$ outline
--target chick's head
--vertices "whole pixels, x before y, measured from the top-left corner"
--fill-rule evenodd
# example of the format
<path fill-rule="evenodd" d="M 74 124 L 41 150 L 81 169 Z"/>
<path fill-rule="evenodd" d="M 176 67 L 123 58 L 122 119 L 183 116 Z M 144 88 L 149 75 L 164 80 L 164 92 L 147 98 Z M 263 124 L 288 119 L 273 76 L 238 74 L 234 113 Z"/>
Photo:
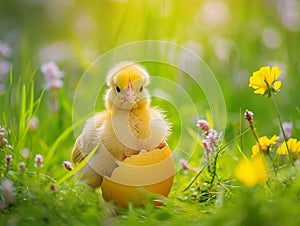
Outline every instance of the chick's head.
<path fill-rule="evenodd" d="M 149 83 L 149 76 L 146 70 L 141 66 L 135 63 L 127 62 L 123 62 L 113 67 L 107 76 L 107 85 L 110 87 L 107 92 L 106 97 L 106 104 L 109 110 L 113 108 L 115 109 L 130 110 L 133 108 L 149 106 L 150 98 L 146 89 L 145 88 Z"/>

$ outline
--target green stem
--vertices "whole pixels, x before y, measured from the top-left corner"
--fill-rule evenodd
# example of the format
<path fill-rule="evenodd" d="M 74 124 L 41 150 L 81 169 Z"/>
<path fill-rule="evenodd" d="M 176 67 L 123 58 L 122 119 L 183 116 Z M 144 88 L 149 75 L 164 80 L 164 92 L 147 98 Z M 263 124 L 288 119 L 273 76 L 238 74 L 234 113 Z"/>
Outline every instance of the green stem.
<path fill-rule="evenodd" d="M 37 165 L 37 170 L 36 174 L 37 178 L 37 185 L 39 185 L 39 167 Z"/>
<path fill-rule="evenodd" d="M 241 135 L 242 131 L 242 120 L 245 118 L 242 117 L 243 113 L 242 114 L 242 110 L 240 107 L 240 125 L 239 132 Z M 241 136 L 240 138 L 240 146 L 243 151 L 243 140 Z"/>
<path fill-rule="evenodd" d="M 274 167 L 275 177 L 277 174 L 277 168 L 278 167 L 274 166 L 274 160 L 272 156 L 268 150 L 267 154 L 270 159 L 271 163 L 272 163 L 272 167 Z"/>
<path fill-rule="evenodd" d="M 273 158 L 268 150 L 267 154 L 273 164 L 274 161 Z"/>
<path fill-rule="evenodd" d="M 281 116 L 280 116 L 277 104 L 273 96 L 272 95 L 272 100 L 276 113 L 278 118 L 281 131 L 283 135 L 284 140 L 288 153 L 288 154 L 290 161 L 291 165 L 294 166 L 294 162 L 290 151 L 287 143 L 287 138 L 284 130 L 282 124 L 283 124 L 281 118 Z"/>
<path fill-rule="evenodd" d="M 56 180 L 52 177 L 48 175 L 42 173 L 41 174 L 39 170 L 39 178 L 44 177 L 42 178 L 46 178 L 50 180 L 54 183 L 56 183 Z M 36 175 L 37 173 L 38 172 L 26 171 L 24 173 L 32 175 Z"/>
<path fill-rule="evenodd" d="M 5 174 L 4 174 L 7 178 L 7 176 L 9 173 L 9 166 L 6 166 L 5 169 Z"/>
<path fill-rule="evenodd" d="M 217 152 L 213 159 L 214 159 L 212 163 L 212 168 L 213 166 L 211 173 L 211 177 L 210 186 L 211 188 L 213 184 L 216 176 L 216 169 L 218 154 L 220 152 Z"/>
<path fill-rule="evenodd" d="M 273 168 L 275 173 L 275 176 L 277 176 L 277 172 L 279 168 L 278 169 L 278 165 L 275 165 L 275 163 L 277 159 L 278 155 L 276 153 L 275 158 L 272 158 L 270 154 L 269 155 L 269 156 L 272 162 L 271 168 Z"/>
<path fill-rule="evenodd" d="M 253 125 L 253 122 L 249 122 L 251 131 L 252 131 L 253 136 L 254 136 L 256 141 L 258 145 L 260 150 L 261 150 L 261 148 L 258 135 Z"/>

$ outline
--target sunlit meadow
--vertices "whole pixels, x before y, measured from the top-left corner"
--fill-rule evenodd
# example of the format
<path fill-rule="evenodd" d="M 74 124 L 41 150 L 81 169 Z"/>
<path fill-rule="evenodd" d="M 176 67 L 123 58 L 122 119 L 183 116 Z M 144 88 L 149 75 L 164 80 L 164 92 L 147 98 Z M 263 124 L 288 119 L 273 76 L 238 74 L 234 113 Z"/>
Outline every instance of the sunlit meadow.
<path fill-rule="evenodd" d="M 187 225 L 299 225 L 300 193 L 300 102 L 299 98 L 300 74 L 300 2 L 296 0 L 258 0 L 248 1 L 218 0 L 159 1 L 117 0 L 84 1 L 76 0 L 58 1 L 18 0 L 0 0 L 0 225 Z M 121 45 L 142 40 L 153 40 L 168 41 L 189 49 L 200 56 L 218 80 L 226 105 L 226 128 L 219 128 L 212 123 L 215 116 L 211 114 L 206 94 L 200 90 L 192 80 L 173 68 L 163 64 L 152 62 L 144 62 L 144 66 L 154 75 L 162 75 L 180 86 L 191 98 L 193 105 L 182 103 L 181 111 L 157 98 L 153 98 L 152 104 L 163 108 L 173 126 L 173 132 L 168 141 L 170 147 L 176 147 L 179 141 L 184 145 L 183 150 L 173 150 L 173 153 L 190 153 L 177 159 L 173 187 L 165 203 L 160 208 L 148 203 L 143 209 L 129 205 L 128 209 L 119 208 L 102 199 L 101 190 L 95 190 L 77 180 L 74 175 L 81 166 L 75 166 L 71 161 L 71 153 L 76 137 L 74 129 L 82 130 L 84 119 L 73 122 L 73 101 L 78 84 L 84 73 L 98 57 Z M 150 87 L 151 92 L 167 95 L 173 92 L 166 87 L 153 82 Z M 103 90 L 99 90 L 96 111 L 104 109 Z M 172 48 L 164 51 L 165 57 L 173 58 Z M 191 115 L 195 106 L 200 114 Z M 183 118 L 189 123 L 180 123 L 179 118 Z M 182 64 L 188 62 L 182 55 Z M 191 146 L 191 139 L 197 144 Z M 178 112 L 187 113 L 181 116 Z M 98 74 L 104 78 L 106 74 Z"/>

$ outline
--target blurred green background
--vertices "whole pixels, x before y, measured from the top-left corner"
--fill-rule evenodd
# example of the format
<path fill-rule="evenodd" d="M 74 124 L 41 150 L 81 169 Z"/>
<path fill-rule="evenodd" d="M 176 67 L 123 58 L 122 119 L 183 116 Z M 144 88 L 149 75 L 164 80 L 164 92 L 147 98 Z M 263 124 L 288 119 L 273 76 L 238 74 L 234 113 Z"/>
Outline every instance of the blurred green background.
<path fill-rule="evenodd" d="M 278 65 L 283 71 L 281 78 L 283 82 L 282 92 L 277 96 L 284 120 L 294 121 L 299 128 L 299 114 L 296 109 L 300 102 L 297 93 L 300 82 L 299 69 L 300 39 L 299 34 L 300 26 L 299 1 L 287 0 L 215 1 L 201 1 L 197 0 L 179 1 L 164 0 L 142 1 L 135 0 L 129 1 L 84 1 L 74 0 L 58 1 L 12 0 L 8 1 L 0 0 L 0 39 L 10 45 L 12 53 L 8 60 L 12 63 L 16 74 L 22 77 L 29 61 L 37 69 L 43 62 L 52 61 L 57 63 L 66 76 L 64 80 L 68 98 L 72 99 L 72 92 L 84 70 L 99 56 L 111 49 L 125 43 L 142 40 L 167 40 L 191 49 L 201 56 L 217 77 L 224 93 L 229 114 L 228 122 L 236 122 L 240 109 L 248 108 L 254 111 L 264 129 L 273 130 L 274 124 L 272 110 L 267 99 L 251 94 L 252 90 L 248 86 L 248 79 L 252 72 L 265 65 Z"/>

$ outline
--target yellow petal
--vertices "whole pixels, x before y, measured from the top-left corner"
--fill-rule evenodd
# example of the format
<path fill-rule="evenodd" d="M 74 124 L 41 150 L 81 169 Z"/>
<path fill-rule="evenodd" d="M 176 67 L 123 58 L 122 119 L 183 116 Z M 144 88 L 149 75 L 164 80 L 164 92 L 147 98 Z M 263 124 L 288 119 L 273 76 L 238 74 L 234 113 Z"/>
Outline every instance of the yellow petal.
<path fill-rule="evenodd" d="M 266 90 L 265 88 L 258 88 L 260 89 L 256 89 L 254 92 L 255 94 L 259 94 L 264 95 L 264 94 Z"/>
<path fill-rule="evenodd" d="M 255 170 L 255 172 L 257 183 L 264 183 L 268 178 L 268 170 L 266 162 L 263 155 L 261 154 L 258 155 L 251 159 L 252 164 Z"/>
<path fill-rule="evenodd" d="M 256 177 L 254 172 L 255 170 L 249 160 L 245 159 L 243 159 L 239 164 L 236 169 L 235 172 L 236 177 L 247 186 L 251 187 L 255 185 L 257 182 Z"/>
<path fill-rule="evenodd" d="M 258 145 L 256 144 L 252 146 L 252 156 L 254 156 L 259 153 L 260 150 Z"/>
<path fill-rule="evenodd" d="M 258 85 L 257 79 L 253 76 L 252 75 L 249 79 L 249 87 L 252 87 L 254 85 Z"/>
<path fill-rule="evenodd" d="M 296 145 L 296 148 L 298 154 L 300 151 L 300 141 L 298 141 Z"/>
<path fill-rule="evenodd" d="M 264 75 L 263 77 L 259 71 L 255 71 L 257 72 L 254 72 L 252 76 L 250 78 L 250 83 L 259 83 L 259 84 L 264 82 Z"/>
<path fill-rule="evenodd" d="M 255 78 L 264 80 L 264 76 L 261 72 L 260 69 L 259 71 L 253 72 L 253 77 L 255 77 Z"/>
<path fill-rule="evenodd" d="M 266 86 L 264 82 L 260 82 L 256 80 L 257 81 L 251 81 L 249 85 L 251 87 L 255 89 L 262 87 L 264 87 L 262 88 L 266 87 Z"/>
<path fill-rule="evenodd" d="M 260 70 L 259 70 L 263 77 L 266 78 L 269 74 L 270 76 L 271 70 L 270 66 L 263 66 L 265 67 L 261 67 Z"/>
<path fill-rule="evenodd" d="M 287 141 L 288 147 L 291 153 L 295 153 L 298 151 L 296 150 L 297 146 L 296 148 L 297 140 L 295 138 L 291 138 Z"/>
<path fill-rule="evenodd" d="M 281 87 L 282 82 L 281 81 L 277 81 L 273 83 L 275 84 L 273 86 L 275 91 L 278 91 Z"/>
<path fill-rule="evenodd" d="M 277 135 L 273 135 L 271 139 L 269 139 L 268 144 L 268 146 L 273 145 L 275 145 L 277 140 L 278 140 L 279 137 Z"/>
<path fill-rule="evenodd" d="M 269 143 L 269 140 L 267 136 L 263 136 L 259 138 L 259 142 L 262 143 Z"/>
<path fill-rule="evenodd" d="M 282 72 L 278 67 L 279 66 L 273 66 L 271 70 L 271 74 L 275 81 L 276 79 L 277 81 L 277 79 L 280 75 Z"/>
<path fill-rule="evenodd" d="M 282 144 L 277 150 L 277 154 L 280 155 L 288 155 L 288 154 L 285 142 L 283 143 Z"/>
<path fill-rule="evenodd" d="M 264 76 L 260 71 L 257 71 L 253 73 L 253 77 L 257 80 L 261 82 L 259 83 L 264 82 L 265 77 Z"/>
<path fill-rule="evenodd" d="M 266 163 L 263 155 L 259 154 L 254 156 L 251 160 L 245 159 L 242 160 L 238 165 L 235 171 L 235 174 L 237 178 L 247 186 L 251 187 L 259 183 L 264 183 L 268 178 L 268 172 Z"/>
<path fill-rule="evenodd" d="M 267 85 L 271 86 L 275 80 L 273 75 L 272 77 L 272 75 L 270 71 L 269 72 L 265 74 L 265 81 L 269 84 Z"/>

